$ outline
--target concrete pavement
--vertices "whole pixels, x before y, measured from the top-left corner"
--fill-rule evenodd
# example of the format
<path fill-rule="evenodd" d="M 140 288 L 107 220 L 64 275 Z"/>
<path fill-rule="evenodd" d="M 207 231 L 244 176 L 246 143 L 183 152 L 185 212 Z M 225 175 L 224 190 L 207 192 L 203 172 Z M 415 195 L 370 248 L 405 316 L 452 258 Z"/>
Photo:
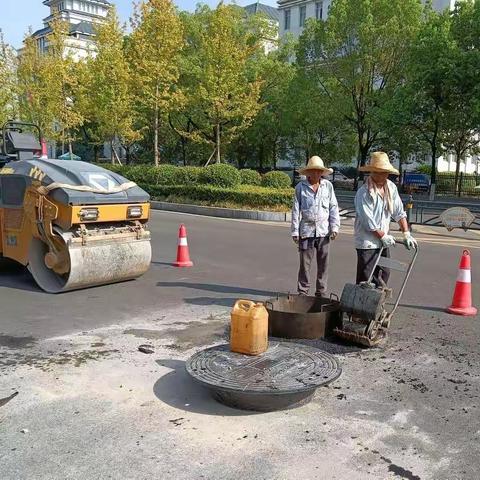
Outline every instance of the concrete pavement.
<path fill-rule="evenodd" d="M 343 366 L 343 376 L 327 388 L 319 389 L 312 403 L 296 410 L 257 415 L 233 410 L 216 403 L 185 375 L 184 362 L 195 350 L 226 341 L 230 306 L 237 297 L 259 298 L 294 289 L 297 257 L 286 226 L 224 220 L 154 212 L 152 222 L 154 262 L 149 273 L 137 281 L 54 296 L 40 293 L 22 269 L 14 268 L 0 275 L 0 476 L 4 480 L 31 479 L 148 479 L 159 478 L 225 480 L 354 479 L 477 480 L 479 463 L 480 355 L 478 345 L 480 330 L 478 318 L 452 317 L 440 311 L 450 302 L 463 240 L 440 239 L 421 234 L 421 255 L 384 349 L 363 350 L 329 342 L 310 342 L 335 354 Z M 352 281 L 356 264 L 348 225 L 332 248 L 330 289 L 339 293 L 345 281 Z M 175 255 L 178 223 L 186 223 L 194 269 L 176 269 L 169 266 Z M 479 244 L 472 243 L 473 279 L 480 261 Z M 138 352 L 137 346 L 149 342 L 156 348 L 153 356 Z M 407 252 L 398 246 L 394 255 L 406 259 Z M 479 304 L 479 288 L 474 284 L 474 299 Z M 19 394 L 7 402 L 1 401 L 17 390 Z"/>

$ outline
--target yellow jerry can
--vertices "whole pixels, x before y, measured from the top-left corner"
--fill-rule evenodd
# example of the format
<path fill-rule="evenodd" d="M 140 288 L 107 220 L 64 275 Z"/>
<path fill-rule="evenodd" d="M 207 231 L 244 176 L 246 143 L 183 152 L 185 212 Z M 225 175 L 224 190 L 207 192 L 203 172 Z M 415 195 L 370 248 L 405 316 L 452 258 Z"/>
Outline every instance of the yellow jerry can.
<path fill-rule="evenodd" d="M 231 351 L 249 355 L 257 355 L 266 351 L 268 347 L 268 313 L 263 304 L 247 300 L 239 299 L 235 304 L 231 312 L 231 323 L 230 346 Z"/>

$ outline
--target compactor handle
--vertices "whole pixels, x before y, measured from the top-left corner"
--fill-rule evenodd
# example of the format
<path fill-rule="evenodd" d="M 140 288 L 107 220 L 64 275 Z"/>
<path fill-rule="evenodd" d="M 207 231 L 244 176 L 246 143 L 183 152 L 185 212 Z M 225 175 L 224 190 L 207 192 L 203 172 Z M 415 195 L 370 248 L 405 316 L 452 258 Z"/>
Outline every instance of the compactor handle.
<path fill-rule="evenodd" d="M 399 271 L 404 272 L 404 277 L 393 307 L 389 314 L 391 317 L 394 314 L 399 304 L 412 270 L 417 258 L 419 251 L 419 246 L 409 251 L 412 253 L 409 264 L 403 264 L 397 261 L 389 259 L 385 259 L 381 260 L 384 248 L 381 248 L 369 278 L 368 283 L 371 283 L 375 270 L 379 264 L 384 267 Z M 404 244 L 403 239 L 397 242 Z M 398 267 L 400 264 L 401 268 Z"/>

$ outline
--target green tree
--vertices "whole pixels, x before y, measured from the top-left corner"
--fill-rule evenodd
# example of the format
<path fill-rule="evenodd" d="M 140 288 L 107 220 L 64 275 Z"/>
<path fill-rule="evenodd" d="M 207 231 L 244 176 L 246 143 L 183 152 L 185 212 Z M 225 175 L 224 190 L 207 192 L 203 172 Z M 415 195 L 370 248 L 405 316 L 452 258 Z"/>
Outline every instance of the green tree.
<path fill-rule="evenodd" d="M 18 60 L 17 77 L 17 81 L 19 96 L 19 106 L 21 119 L 38 125 L 47 138 L 53 138 L 54 118 L 49 85 L 47 79 L 44 75 L 44 66 L 42 62 L 42 58 L 38 48 L 36 40 L 32 37 L 30 32 L 25 36 L 24 45 Z"/>
<path fill-rule="evenodd" d="M 139 139 L 139 134 L 135 129 L 135 119 L 134 115 L 131 71 L 124 49 L 124 30 L 120 25 L 116 11 L 112 8 L 106 22 L 96 26 L 96 46 L 95 51 L 85 64 L 82 86 L 81 105 L 83 113 L 89 124 L 94 127 L 96 140 L 109 141 L 111 148 L 111 159 L 114 164 L 116 155 L 115 143 L 117 139 L 124 145 L 129 145 Z"/>
<path fill-rule="evenodd" d="M 48 49 L 41 59 L 42 67 L 42 73 L 45 77 L 47 82 L 46 97 L 51 106 L 53 118 L 59 128 L 53 129 L 53 138 L 67 144 L 70 153 L 72 153 L 72 145 L 84 120 L 82 116 L 76 107 L 79 91 L 79 81 L 76 71 L 76 63 L 73 58 L 67 42 L 69 27 L 68 23 L 56 18 L 50 25 L 52 31 L 47 37 Z"/>
<path fill-rule="evenodd" d="M 267 166 L 276 166 L 279 149 L 286 130 L 286 124 L 284 116 L 285 110 L 284 106 L 290 85 L 295 73 L 294 65 L 287 61 L 291 51 L 291 45 L 282 45 L 279 49 L 266 55 L 259 51 L 250 67 L 256 70 L 256 75 L 262 79 L 260 94 L 260 102 L 262 106 L 249 127 L 241 133 L 232 143 L 228 153 L 236 160 L 240 168 L 247 166 L 258 167 L 262 169 Z"/>
<path fill-rule="evenodd" d="M 133 30 L 128 44 L 129 60 L 132 71 L 135 102 L 146 123 L 153 133 L 153 142 L 154 160 L 157 166 L 160 162 L 160 135 L 163 125 L 167 125 L 169 113 L 182 102 L 182 95 L 177 86 L 179 75 L 179 56 L 184 44 L 183 25 L 171 0 L 148 0 L 137 5 L 131 22 Z"/>
<path fill-rule="evenodd" d="M 419 153 L 425 148 L 425 143 L 419 132 L 413 129 L 408 117 L 408 113 L 401 102 L 402 98 L 401 87 L 392 98 L 382 103 L 375 115 L 378 123 L 378 128 L 380 132 L 379 138 L 376 145 L 378 149 L 388 152 L 394 158 L 398 158 L 400 178 L 402 175 L 404 165 L 410 157 L 418 158 Z"/>
<path fill-rule="evenodd" d="M 380 134 L 375 116 L 378 106 L 402 83 L 405 58 L 411 44 L 420 27 L 422 6 L 419 0 L 333 0 L 327 21 L 310 21 L 301 37 L 297 54 L 298 63 L 305 71 L 306 75 L 312 76 L 331 103 L 333 109 L 341 113 L 356 136 L 358 148 L 358 166 L 365 164 L 369 150 L 377 143 Z"/>
<path fill-rule="evenodd" d="M 459 190 L 459 177 L 461 162 L 465 160 L 466 153 L 475 154 L 479 153 L 480 129 L 480 89 L 478 79 L 478 72 L 480 72 L 480 24 L 480 5 L 470 0 L 463 2 L 457 3 L 450 19 L 451 26 L 450 31 L 454 45 L 452 49 L 452 61 L 447 80 L 449 92 L 448 99 L 444 110 L 445 138 L 444 142 L 447 148 L 454 152 L 456 158 L 455 191 Z"/>
<path fill-rule="evenodd" d="M 29 32 L 26 36 L 23 49 L 19 59 L 18 76 L 19 95 L 21 114 L 23 118 L 39 125 L 47 138 L 62 142 L 62 151 L 66 142 L 71 153 L 73 141 L 83 122 L 83 118 L 76 107 L 79 91 L 79 84 L 76 72 L 76 66 L 68 46 L 68 23 L 55 19 L 50 23 L 51 31 L 47 36 L 47 52 L 40 52 L 36 41 Z"/>
<path fill-rule="evenodd" d="M 0 29 L 0 77 L 2 80 L 0 83 L 0 126 L 4 124 L 7 120 L 14 119 L 18 114 L 17 92 L 16 71 L 16 57 L 13 48 L 5 42 L 3 34 Z"/>
<path fill-rule="evenodd" d="M 412 45 L 408 58 L 404 85 L 396 91 L 393 97 L 393 108 L 396 113 L 396 124 L 405 126 L 416 136 L 429 147 L 431 159 L 431 197 L 435 194 L 437 159 L 440 151 L 444 148 L 445 128 L 445 110 L 450 100 L 450 76 L 454 63 L 456 46 L 451 36 L 449 12 L 438 14 L 428 9 L 426 20 Z"/>
<path fill-rule="evenodd" d="M 182 82 L 186 95 L 186 104 L 183 111 L 193 127 L 193 131 L 183 131 L 184 135 L 198 142 L 204 142 L 213 146 L 217 164 L 221 161 L 222 143 L 224 147 L 249 126 L 261 108 L 260 96 L 262 81 L 250 65 L 256 54 L 263 50 L 261 41 L 262 33 L 255 19 L 246 19 L 237 6 L 227 6 L 220 3 L 216 9 L 212 10 L 206 6 L 202 6 L 193 14 L 184 16 L 187 33 L 187 46 L 182 67 Z"/>
<path fill-rule="evenodd" d="M 291 82 L 283 103 L 283 118 L 282 133 L 289 141 L 290 145 L 302 152 L 305 162 L 313 155 L 320 155 L 327 163 L 340 162 L 350 162 L 355 153 L 355 139 L 346 125 L 343 117 L 330 101 L 329 97 L 319 85 L 315 78 L 305 73 L 303 69 L 299 68 Z"/>

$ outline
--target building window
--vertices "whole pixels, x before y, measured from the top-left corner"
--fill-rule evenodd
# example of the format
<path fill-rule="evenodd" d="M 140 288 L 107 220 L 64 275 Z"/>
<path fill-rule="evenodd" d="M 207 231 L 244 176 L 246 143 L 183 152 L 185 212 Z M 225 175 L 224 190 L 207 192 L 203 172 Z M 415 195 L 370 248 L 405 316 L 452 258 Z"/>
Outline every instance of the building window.
<path fill-rule="evenodd" d="M 305 26 L 306 16 L 306 5 L 304 5 L 299 7 L 299 25 L 300 27 L 304 27 Z"/>
<path fill-rule="evenodd" d="M 322 20 L 323 18 L 323 1 L 319 1 L 321 2 L 316 2 L 315 7 L 315 18 L 318 20 Z"/>
<path fill-rule="evenodd" d="M 284 30 L 289 30 L 290 28 L 291 11 L 292 10 L 288 9 L 284 11 Z"/>
<path fill-rule="evenodd" d="M 43 53 L 46 51 L 46 38 L 44 37 L 39 37 L 37 41 L 37 45 L 40 52 Z"/>

